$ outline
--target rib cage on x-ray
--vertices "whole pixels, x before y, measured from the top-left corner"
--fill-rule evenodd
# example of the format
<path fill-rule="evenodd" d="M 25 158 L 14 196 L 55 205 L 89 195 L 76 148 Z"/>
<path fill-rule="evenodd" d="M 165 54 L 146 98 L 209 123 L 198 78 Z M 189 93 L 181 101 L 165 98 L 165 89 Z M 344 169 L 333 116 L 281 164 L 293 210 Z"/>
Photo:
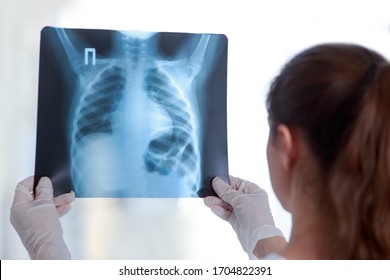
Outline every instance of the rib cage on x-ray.
<path fill-rule="evenodd" d="M 126 84 L 126 78 L 124 69 L 116 66 L 108 67 L 101 72 L 86 90 L 86 92 L 80 103 L 79 110 L 76 114 L 74 141 L 78 144 L 82 139 L 84 137 L 94 133 L 112 133 L 112 116 L 122 99 Z"/>
<path fill-rule="evenodd" d="M 162 176 L 173 176 L 182 180 L 177 189 L 178 196 L 195 196 L 200 186 L 200 143 L 197 135 L 199 122 L 197 113 L 195 93 L 192 84 L 202 67 L 205 51 L 208 45 L 209 35 L 203 35 L 192 54 L 183 58 L 164 58 L 157 51 L 154 33 L 142 34 L 120 33 L 111 53 L 104 56 L 97 56 L 95 65 L 87 67 L 80 58 L 85 59 L 73 45 L 64 30 L 59 29 L 58 33 L 72 67 L 79 80 L 73 111 L 70 117 L 70 146 L 71 176 L 77 196 L 130 196 L 144 196 L 137 183 L 132 181 L 133 176 L 126 174 L 126 167 L 121 163 L 130 161 L 118 161 L 122 175 L 108 173 L 103 176 L 124 176 L 122 180 L 105 181 L 106 185 L 128 182 L 126 186 L 108 186 L 106 191 L 84 180 L 90 154 L 85 153 L 86 147 L 93 141 L 110 136 L 119 147 L 126 146 L 125 140 L 116 135 L 124 135 L 127 114 L 132 115 L 126 109 L 127 100 L 142 100 L 141 104 L 148 103 L 143 98 L 148 98 L 153 105 L 146 108 L 158 108 L 153 112 L 142 112 L 146 114 L 158 115 L 156 118 L 138 119 L 139 122 L 154 120 L 146 136 L 146 143 L 143 151 L 138 151 L 141 146 L 134 146 L 134 155 L 142 155 L 145 172 Z M 115 165 L 111 155 L 105 162 L 99 164 L 107 166 Z M 145 196 L 154 196 L 149 190 L 145 190 Z M 142 179 L 148 175 L 138 175 Z M 130 194 L 133 187 L 135 194 Z M 115 149 L 107 147 L 110 152 Z M 123 157 L 130 155 L 124 152 Z M 175 193 L 167 196 L 177 196 Z M 131 150 L 132 146 L 124 149 Z"/>

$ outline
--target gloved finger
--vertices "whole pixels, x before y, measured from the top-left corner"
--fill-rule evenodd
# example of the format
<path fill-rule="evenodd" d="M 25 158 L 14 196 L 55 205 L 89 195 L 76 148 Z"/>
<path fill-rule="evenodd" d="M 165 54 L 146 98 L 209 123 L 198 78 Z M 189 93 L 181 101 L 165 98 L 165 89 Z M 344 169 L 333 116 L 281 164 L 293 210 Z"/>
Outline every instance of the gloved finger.
<path fill-rule="evenodd" d="M 63 206 L 56 207 L 57 213 L 58 213 L 59 217 L 61 217 L 68 213 L 72 208 L 71 204 L 67 204 L 65 205 L 61 205 Z"/>
<path fill-rule="evenodd" d="M 214 190 L 220 198 L 234 207 L 234 205 L 232 205 L 233 200 L 239 193 L 237 190 L 233 189 L 233 187 L 228 184 L 218 177 L 214 177 L 212 181 L 212 186 Z"/>
<path fill-rule="evenodd" d="M 229 221 L 232 214 L 232 211 L 229 210 L 225 208 L 218 205 L 212 205 L 209 207 L 212 212 L 217 216 L 222 219 L 226 221 Z"/>
<path fill-rule="evenodd" d="M 75 194 L 72 190 L 71 192 L 60 195 L 56 197 L 54 197 L 54 203 L 56 206 L 57 207 L 63 206 L 69 204 L 71 204 L 75 199 Z"/>
<path fill-rule="evenodd" d="M 233 207 L 231 205 L 217 197 L 213 196 L 209 196 L 205 198 L 204 199 L 204 204 L 208 207 L 215 206 L 219 206 L 224 208 L 230 211 L 233 211 Z"/>
<path fill-rule="evenodd" d="M 209 207 L 212 212 L 219 217 L 224 220 L 229 220 L 230 217 L 233 210 L 232 206 L 226 202 L 217 197 L 213 196 L 209 196 L 209 197 L 204 198 L 204 204 L 208 207 Z"/>
<path fill-rule="evenodd" d="M 33 187 L 34 177 L 30 176 L 17 184 L 15 191 L 14 199 L 12 204 L 13 206 L 21 202 L 32 201 L 34 200 L 32 193 Z"/>
<path fill-rule="evenodd" d="M 249 181 L 236 177 L 229 175 L 230 183 L 233 188 L 234 189 L 243 193 L 252 193 L 262 189 L 255 184 Z"/>
<path fill-rule="evenodd" d="M 35 199 L 38 200 L 49 200 L 53 202 L 53 190 L 51 180 L 47 177 L 43 177 L 39 180 L 35 193 Z"/>

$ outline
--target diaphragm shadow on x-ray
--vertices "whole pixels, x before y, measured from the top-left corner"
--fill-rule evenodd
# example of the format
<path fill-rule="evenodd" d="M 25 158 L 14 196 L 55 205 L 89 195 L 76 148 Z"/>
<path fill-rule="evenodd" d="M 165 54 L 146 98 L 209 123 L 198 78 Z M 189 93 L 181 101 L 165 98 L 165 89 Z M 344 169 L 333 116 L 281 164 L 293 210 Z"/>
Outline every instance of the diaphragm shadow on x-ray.
<path fill-rule="evenodd" d="M 77 197 L 202 197 L 214 194 L 209 181 L 216 175 L 228 180 L 227 129 L 226 118 L 227 64 L 227 37 L 221 34 L 204 34 L 56 28 L 46 26 L 41 33 L 36 160 L 35 171 L 36 182 L 41 176 L 48 176 L 52 179 L 55 195 L 74 190 Z"/>

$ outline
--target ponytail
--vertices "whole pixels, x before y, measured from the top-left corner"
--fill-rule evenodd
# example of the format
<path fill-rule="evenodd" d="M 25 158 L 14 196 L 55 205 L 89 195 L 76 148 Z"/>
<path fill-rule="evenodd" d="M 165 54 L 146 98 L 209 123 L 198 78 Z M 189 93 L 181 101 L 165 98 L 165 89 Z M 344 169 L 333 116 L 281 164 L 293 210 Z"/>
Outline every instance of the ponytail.
<path fill-rule="evenodd" d="M 368 70 L 373 77 L 361 101 L 360 113 L 350 127 L 349 137 L 344 144 L 345 148 L 341 150 L 330 173 L 330 191 L 331 199 L 334 203 L 336 214 L 338 218 L 339 240 L 344 246 L 339 246 L 338 258 L 357 259 L 390 259 L 390 64 L 383 63 Z"/>

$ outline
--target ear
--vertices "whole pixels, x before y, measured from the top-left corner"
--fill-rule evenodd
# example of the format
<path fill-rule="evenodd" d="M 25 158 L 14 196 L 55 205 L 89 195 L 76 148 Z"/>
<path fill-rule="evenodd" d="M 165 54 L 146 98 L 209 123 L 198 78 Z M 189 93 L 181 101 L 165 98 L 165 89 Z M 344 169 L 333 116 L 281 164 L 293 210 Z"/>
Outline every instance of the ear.
<path fill-rule="evenodd" d="M 282 166 L 285 171 L 290 171 L 295 161 L 297 154 L 297 146 L 294 135 L 294 131 L 290 128 L 284 124 L 280 124 L 277 128 L 277 143 L 279 155 L 281 160 Z"/>

